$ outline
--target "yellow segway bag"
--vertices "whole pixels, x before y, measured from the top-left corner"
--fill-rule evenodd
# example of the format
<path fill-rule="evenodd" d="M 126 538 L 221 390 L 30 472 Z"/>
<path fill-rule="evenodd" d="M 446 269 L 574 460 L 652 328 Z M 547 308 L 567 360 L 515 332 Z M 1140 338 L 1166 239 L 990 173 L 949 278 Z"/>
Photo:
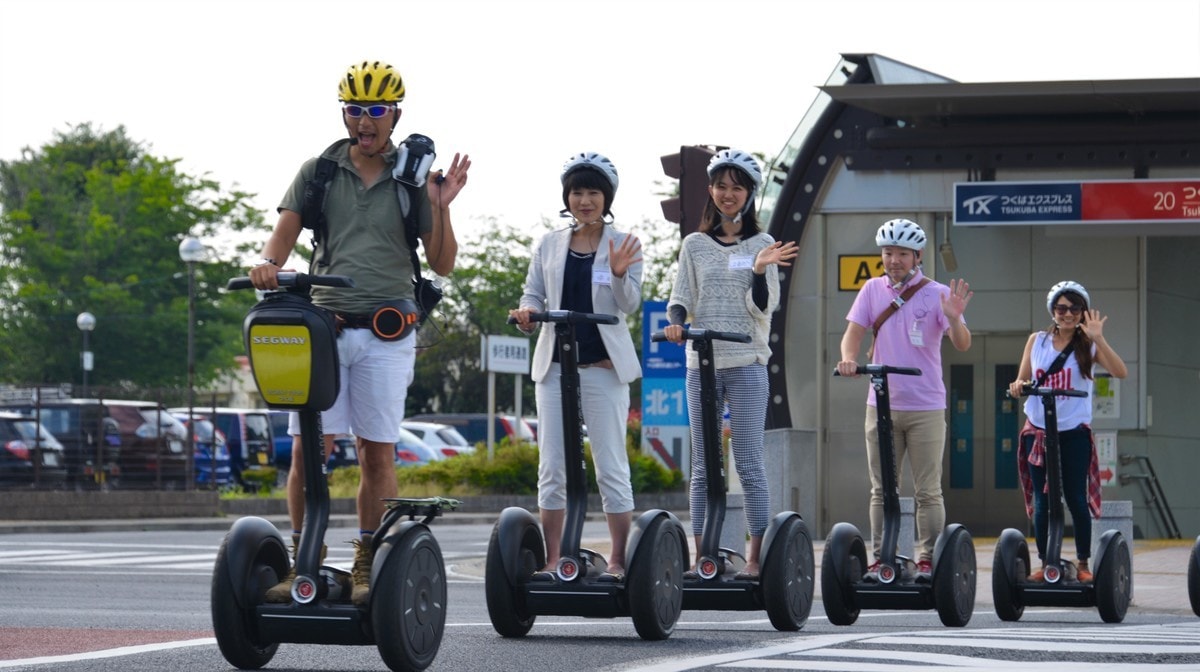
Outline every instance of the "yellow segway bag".
<path fill-rule="evenodd" d="M 339 369 L 337 351 L 337 330 L 330 314 L 314 305 L 303 297 L 285 293 L 270 294 L 253 307 L 246 316 L 243 328 L 245 344 L 257 388 L 268 406 L 274 409 L 324 411 L 333 405 L 339 391 Z"/>

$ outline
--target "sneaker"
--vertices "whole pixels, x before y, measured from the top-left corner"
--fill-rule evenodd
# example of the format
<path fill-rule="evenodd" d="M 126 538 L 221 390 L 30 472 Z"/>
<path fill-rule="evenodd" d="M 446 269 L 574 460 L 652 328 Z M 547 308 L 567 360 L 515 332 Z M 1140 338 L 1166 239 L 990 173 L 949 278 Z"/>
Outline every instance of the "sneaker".
<path fill-rule="evenodd" d="M 873 564 L 869 566 L 863 578 L 864 580 L 873 581 L 878 581 L 878 575 L 881 563 L 878 559 Z"/>
<path fill-rule="evenodd" d="M 918 578 L 923 577 L 930 577 L 932 574 L 932 562 L 928 559 L 922 559 L 917 563 L 916 570 Z"/>
<path fill-rule="evenodd" d="M 1044 579 L 1044 568 L 1039 568 L 1032 573 L 1028 578 L 1028 582 L 1042 582 Z"/>
<path fill-rule="evenodd" d="M 1081 583 L 1091 583 L 1093 580 L 1093 574 L 1090 572 L 1087 560 L 1083 560 L 1078 563 L 1076 579 Z"/>
<path fill-rule="evenodd" d="M 372 549 L 373 535 L 364 534 L 360 540 L 351 541 L 355 548 L 355 556 L 352 568 L 352 586 L 351 600 L 353 604 L 360 607 L 365 606 L 369 600 L 370 588 L 369 583 L 373 557 Z"/>

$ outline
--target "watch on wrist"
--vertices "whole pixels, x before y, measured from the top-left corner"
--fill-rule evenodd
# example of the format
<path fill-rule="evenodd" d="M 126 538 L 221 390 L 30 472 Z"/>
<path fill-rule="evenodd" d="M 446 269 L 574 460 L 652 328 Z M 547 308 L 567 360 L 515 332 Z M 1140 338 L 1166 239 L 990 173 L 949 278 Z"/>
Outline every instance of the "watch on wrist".
<path fill-rule="evenodd" d="M 273 266 L 278 266 L 275 260 L 271 258 L 261 258 L 255 265 L 255 267 L 260 266 L 265 264 L 269 264 Z"/>

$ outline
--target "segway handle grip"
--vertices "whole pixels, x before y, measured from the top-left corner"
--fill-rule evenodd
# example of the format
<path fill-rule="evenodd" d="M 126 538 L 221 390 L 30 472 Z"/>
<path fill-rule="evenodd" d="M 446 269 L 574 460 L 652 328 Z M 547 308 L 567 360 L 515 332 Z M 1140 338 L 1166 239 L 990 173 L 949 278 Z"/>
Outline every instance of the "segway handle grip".
<path fill-rule="evenodd" d="M 914 367 L 899 367 L 887 365 L 873 364 L 869 365 L 859 365 L 856 370 L 856 373 L 862 375 L 888 374 L 909 375 L 921 375 L 921 369 Z M 836 376 L 841 376 L 836 367 L 831 375 Z"/>
<path fill-rule="evenodd" d="M 1022 396 L 1054 397 L 1052 396 L 1077 397 L 1081 398 L 1089 396 L 1087 392 L 1082 390 L 1066 389 L 1059 389 L 1048 387 L 1036 387 L 1032 385 L 1022 385 Z M 1012 398 L 1010 393 L 1006 391 L 1006 396 Z"/>
<path fill-rule="evenodd" d="M 685 328 L 683 334 L 684 340 L 717 340 L 741 343 L 748 343 L 752 340 L 750 335 L 741 333 L 716 331 L 704 329 L 692 328 Z M 651 342 L 664 342 L 668 340 L 662 331 L 652 333 L 651 338 Z"/>
<path fill-rule="evenodd" d="M 565 310 L 552 310 L 540 312 L 530 312 L 529 317 L 529 322 L 544 322 L 559 323 L 563 322 L 614 325 L 620 322 L 616 315 L 588 313 Z M 516 319 L 511 316 L 507 317 L 507 324 L 516 324 Z"/>
<path fill-rule="evenodd" d="M 282 289 L 288 287 L 305 289 L 315 286 L 350 288 L 355 286 L 354 280 L 346 276 L 334 275 L 325 276 L 311 275 L 298 272 L 289 271 L 277 273 L 277 282 Z M 229 280 L 227 284 L 227 290 L 255 289 L 249 277 L 237 277 Z"/>

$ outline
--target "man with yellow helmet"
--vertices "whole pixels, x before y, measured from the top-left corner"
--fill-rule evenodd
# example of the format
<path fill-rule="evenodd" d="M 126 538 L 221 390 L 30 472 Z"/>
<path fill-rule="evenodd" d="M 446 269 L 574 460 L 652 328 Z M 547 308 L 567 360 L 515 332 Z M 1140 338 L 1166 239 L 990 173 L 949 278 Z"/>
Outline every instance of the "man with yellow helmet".
<path fill-rule="evenodd" d="M 321 414 L 327 455 L 331 452 L 334 435 L 351 433 L 359 438 L 359 460 L 362 471 L 358 500 L 360 537 L 355 543 L 353 602 L 363 605 L 369 593 L 372 535 L 384 512 L 383 499 L 396 496 L 394 449 L 415 364 L 415 332 L 387 340 L 370 327 L 372 314 L 382 306 L 415 300 L 412 278 L 420 265 L 405 236 L 405 215 L 415 210 L 415 227 L 429 267 L 440 276 L 452 272 L 458 248 L 448 207 L 464 186 L 471 163 L 468 155 L 455 155 L 448 170 L 434 179 L 408 174 L 408 182 L 422 188 L 399 188 L 398 149 L 390 139 L 400 116 L 406 87 L 398 71 L 384 61 L 363 61 L 350 66 L 338 84 L 338 98 L 342 105 L 342 120 L 349 136 L 303 164 L 279 206 L 279 219 L 262 252 L 263 258 L 249 272 L 256 289 L 277 289 L 277 274 L 292 252 L 303 228 L 317 228 L 304 214 L 315 181 L 322 193 L 319 254 L 314 251 L 310 274 L 350 276 L 355 288 L 313 288 L 314 303 L 336 314 L 341 328 L 338 343 L 342 387 L 334 406 Z M 287 482 L 288 504 L 294 538 L 298 538 L 304 519 L 304 479 L 298 421 L 293 412 L 288 432 L 294 436 L 292 463 Z M 267 601 L 289 602 L 294 569 L 282 583 L 268 591 Z M 317 180 L 319 163 L 329 166 L 329 181 Z"/>

